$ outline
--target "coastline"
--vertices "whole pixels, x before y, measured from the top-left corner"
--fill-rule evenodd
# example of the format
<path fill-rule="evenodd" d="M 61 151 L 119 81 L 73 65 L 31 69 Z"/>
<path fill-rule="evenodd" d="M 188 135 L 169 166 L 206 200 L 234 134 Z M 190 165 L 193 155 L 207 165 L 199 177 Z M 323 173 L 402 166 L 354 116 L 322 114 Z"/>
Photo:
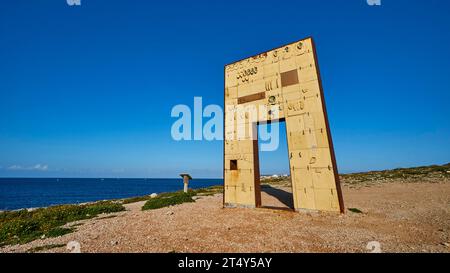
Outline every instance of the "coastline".
<path fill-rule="evenodd" d="M 222 207 L 222 193 L 217 193 L 196 198 L 195 202 L 190 202 L 149 210 L 141 210 L 147 201 L 140 201 L 123 205 L 126 210 L 110 213 L 100 214 L 95 217 L 67 223 L 63 228 L 74 229 L 72 232 L 55 237 L 45 237 L 22 244 L 13 244 L 0 247 L 0 252 L 37 252 L 66 253 L 71 252 L 65 246 L 70 242 L 80 243 L 81 252 L 92 253 L 137 253 L 142 252 L 165 253 L 172 252 L 187 253 L 222 252 L 230 253 L 253 252 L 260 253 L 289 252 L 367 252 L 366 246 L 369 241 L 379 241 L 384 252 L 449 252 L 450 224 L 447 220 L 450 213 L 450 209 L 447 205 L 450 200 L 450 180 L 431 181 L 405 183 L 397 181 L 378 183 L 356 187 L 345 183 L 343 189 L 349 210 L 341 216 L 333 213 L 294 212 L 282 209 L 283 203 L 267 189 L 273 188 L 284 191 L 290 190 L 284 186 L 264 187 L 263 194 L 263 204 L 280 208 L 261 208 L 251 209 Z"/>
<path fill-rule="evenodd" d="M 37 209 L 60 205 L 92 203 L 97 201 L 123 199 L 148 195 L 155 193 L 171 192 L 183 189 L 183 184 L 181 179 L 168 178 L 164 179 L 160 178 L 155 178 L 151 179 L 141 178 L 105 179 L 99 178 L 62 178 L 58 179 L 52 178 L 0 178 L 0 190 L 1 194 L 0 203 L 0 211 L 12 211 L 24 209 Z M 194 189 L 223 184 L 223 179 L 211 178 L 209 179 L 196 179 L 191 182 L 190 187 Z"/>
<path fill-rule="evenodd" d="M 265 180 L 261 186 L 263 207 L 251 209 L 223 207 L 222 185 L 192 190 L 187 193 L 179 191 L 165 193 L 71 205 L 63 205 L 27 210 L 0 212 L 0 252 L 67 252 L 63 246 L 73 240 L 81 242 L 85 252 L 208 252 L 222 251 L 227 252 L 291 252 L 362 252 L 357 246 L 370 239 L 383 241 L 387 249 L 394 252 L 408 252 L 423 249 L 427 252 L 448 252 L 450 244 L 450 224 L 447 220 L 450 213 L 450 173 L 448 165 L 424 167 L 346 175 L 340 176 L 347 208 L 345 214 L 310 212 L 293 212 L 291 203 L 285 201 L 291 193 L 290 178 Z M 427 237 L 425 242 L 417 239 Z M 341 233 L 345 225 L 345 234 Z"/>
<path fill-rule="evenodd" d="M 212 187 L 197 189 L 191 189 L 186 193 L 182 191 L 170 192 L 158 194 L 153 194 L 137 197 L 90 202 L 79 204 L 66 204 L 34 209 L 24 209 L 12 211 L 5 211 L 0 213 L 0 246 L 4 245 L 19 244 L 27 243 L 39 238 L 56 237 L 70 233 L 76 230 L 72 227 L 66 228 L 65 225 L 76 221 L 94 218 L 102 214 L 106 214 L 118 212 L 126 210 L 125 204 L 143 202 L 142 210 L 148 210 L 157 209 L 189 202 L 194 202 L 200 196 L 206 196 L 213 195 L 222 191 L 222 186 L 212 186 Z"/>

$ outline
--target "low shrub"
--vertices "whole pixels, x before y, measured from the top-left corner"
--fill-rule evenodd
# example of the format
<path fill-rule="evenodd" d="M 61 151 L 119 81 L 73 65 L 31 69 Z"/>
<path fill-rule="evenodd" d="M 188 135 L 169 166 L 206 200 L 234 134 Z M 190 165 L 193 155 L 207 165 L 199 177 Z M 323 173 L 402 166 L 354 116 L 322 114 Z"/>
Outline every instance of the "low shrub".
<path fill-rule="evenodd" d="M 89 219 L 103 213 L 112 213 L 122 211 L 126 209 L 120 204 L 109 201 L 103 201 L 95 203 L 83 205 L 64 205 L 38 209 L 31 211 L 26 210 L 14 211 L 8 211 L 0 213 L 0 245 L 21 243 L 22 244 L 34 240 L 43 236 L 48 237 L 57 237 L 74 231 L 74 228 L 62 228 L 67 223 L 85 219 Z"/>
<path fill-rule="evenodd" d="M 165 193 L 161 194 L 155 198 L 149 199 L 142 208 L 142 210 L 150 210 L 157 209 L 174 205 L 190 202 L 194 202 L 195 201 L 191 198 L 195 195 L 195 192 L 191 191 L 187 193 L 181 192 L 183 191 L 179 191 L 177 192 Z"/>

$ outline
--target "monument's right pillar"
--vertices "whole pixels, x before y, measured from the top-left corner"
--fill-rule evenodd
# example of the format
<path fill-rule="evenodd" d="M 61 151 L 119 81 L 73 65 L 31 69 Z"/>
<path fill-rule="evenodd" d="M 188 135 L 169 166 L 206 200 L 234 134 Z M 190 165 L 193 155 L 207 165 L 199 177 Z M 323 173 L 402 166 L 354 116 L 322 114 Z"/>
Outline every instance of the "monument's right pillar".
<path fill-rule="evenodd" d="M 298 46 L 302 48 L 303 53 L 280 62 L 280 74 L 283 100 L 284 104 L 290 166 L 294 204 L 296 210 L 312 210 L 344 212 L 344 207 L 338 172 L 327 114 L 315 47 L 312 37 L 299 42 Z"/>

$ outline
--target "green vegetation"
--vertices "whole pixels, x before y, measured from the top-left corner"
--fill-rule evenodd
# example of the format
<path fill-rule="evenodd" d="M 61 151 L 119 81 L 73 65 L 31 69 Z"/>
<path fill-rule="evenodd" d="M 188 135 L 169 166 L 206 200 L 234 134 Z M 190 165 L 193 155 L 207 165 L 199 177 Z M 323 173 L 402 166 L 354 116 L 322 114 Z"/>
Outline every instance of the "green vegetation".
<path fill-rule="evenodd" d="M 437 180 L 445 178 L 450 178 L 450 163 L 442 166 L 436 165 L 419 167 L 407 168 L 401 168 L 390 170 L 378 171 L 374 171 L 362 173 L 345 174 L 340 176 L 342 182 L 351 184 L 355 184 L 367 182 L 378 181 L 387 181 L 391 180 L 400 179 L 407 181 L 418 181 Z"/>
<path fill-rule="evenodd" d="M 48 237 L 57 237 L 62 236 L 69 233 L 73 232 L 76 229 L 74 228 L 67 228 L 57 227 L 55 228 L 50 230 L 45 234 L 47 238 Z"/>
<path fill-rule="evenodd" d="M 223 186 L 213 186 L 211 187 L 205 188 L 193 190 L 196 196 L 211 196 L 216 194 L 224 192 L 223 191 Z"/>
<path fill-rule="evenodd" d="M 187 193 L 180 191 L 177 192 L 165 193 L 161 194 L 154 198 L 148 200 L 142 208 L 142 210 L 150 210 L 157 209 L 174 205 L 190 202 L 196 202 L 191 198 L 195 195 L 193 191 L 190 191 Z"/>
<path fill-rule="evenodd" d="M 436 182 L 450 179 L 450 163 L 445 165 L 437 165 L 408 168 L 400 168 L 391 170 L 377 171 L 373 171 L 361 173 L 342 174 L 340 177 L 341 182 L 352 185 L 364 185 L 374 183 L 388 182 L 395 180 L 402 180 L 402 182 Z M 283 186 L 287 187 L 291 186 L 290 177 L 264 177 L 261 181 L 262 186 L 268 185 L 277 186 Z"/>
<path fill-rule="evenodd" d="M 75 227 L 67 228 L 62 227 L 67 223 L 85 219 L 89 219 L 103 213 L 110 213 L 122 211 L 126 209 L 120 204 L 109 201 L 104 201 L 85 205 L 64 205 L 38 209 L 31 211 L 26 210 L 14 211 L 8 211 L 0 213 L 0 245 L 13 244 L 19 243 L 21 244 L 29 242 L 41 237 L 57 237 L 74 231 Z"/>
<path fill-rule="evenodd" d="M 196 202 L 193 198 L 195 196 L 208 196 L 213 195 L 217 193 L 221 193 L 223 190 L 223 186 L 214 186 L 212 187 L 194 190 L 190 190 L 187 194 L 182 191 L 172 192 L 159 194 L 157 197 L 148 199 L 148 200 L 142 208 L 142 210 L 151 210 L 180 204 L 190 202 Z"/>
<path fill-rule="evenodd" d="M 122 204 L 127 204 L 139 202 L 143 201 L 147 201 L 147 200 L 151 199 L 150 195 L 145 195 L 147 196 L 142 196 L 129 198 L 125 199 L 122 200 Z"/>
<path fill-rule="evenodd" d="M 349 208 L 348 210 L 354 213 L 362 214 L 363 212 L 360 210 L 356 208 Z"/>
<path fill-rule="evenodd" d="M 189 192 L 192 196 L 208 196 L 223 192 L 223 186 L 213 186 L 211 187 L 193 190 L 190 190 Z M 156 199 L 163 197 L 170 197 L 175 193 L 161 193 L 163 194 L 159 194 L 156 198 L 151 198 L 151 196 L 150 195 L 135 197 L 119 200 L 122 204 L 127 204 Z"/>
<path fill-rule="evenodd" d="M 55 248 L 65 247 L 67 245 L 63 244 L 49 244 L 51 245 L 46 245 L 32 248 L 27 251 L 29 253 L 33 253 L 47 250 Z"/>
<path fill-rule="evenodd" d="M 193 196 L 207 196 L 222 192 L 223 186 L 215 186 L 213 187 L 191 190 L 187 193 L 181 192 L 177 192 L 163 193 L 154 198 L 146 196 L 130 198 L 118 201 L 105 201 L 83 205 L 64 205 L 38 209 L 30 211 L 26 210 L 0 212 L 0 246 L 14 244 L 23 244 L 40 238 L 53 237 L 58 237 L 73 232 L 80 223 L 72 225 L 68 227 L 63 227 L 68 223 L 86 219 L 90 219 L 104 213 L 110 213 L 119 212 L 125 210 L 123 204 L 127 204 L 142 201 L 147 201 L 142 210 L 155 209 L 190 202 L 194 202 Z M 57 245 L 49 245 L 28 250 L 31 252 L 37 252 L 61 246 Z M 115 217 L 115 215 L 110 215 L 100 219 L 107 219 Z"/>

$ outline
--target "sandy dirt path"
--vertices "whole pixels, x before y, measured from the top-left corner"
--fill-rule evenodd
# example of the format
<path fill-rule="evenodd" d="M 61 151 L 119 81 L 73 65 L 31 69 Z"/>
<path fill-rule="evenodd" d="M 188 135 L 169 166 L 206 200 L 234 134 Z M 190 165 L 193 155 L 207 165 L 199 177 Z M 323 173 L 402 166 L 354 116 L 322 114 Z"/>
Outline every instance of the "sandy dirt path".
<path fill-rule="evenodd" d="M 442 183 L 385 183 L 380 185 L 357 188 L 343 187 L 346 208 L 357 208 L 365 213 L 360 214 L 348 211 L 343 215 L 323 213 L 297 213 L 286 210 L 258 209 L 222 209 L 222 194 L 200 198 L 196 202 L 150 211 L 141 211 L 143 202 L 126 205 L 127 211 L 70 224 L 77 224 L 77 231 L 61 237 L 39 240 L 23 245 L 1 247 L 0 252 L 24 252 L 35 247 L 53 244 L 66 244 L 70 241 L 80 242 L 81 252 L 370 252 L 366 247 L 369 241 L 379 241 L 382 252 L 450 252 L 450 182 Z M 266 189 L 263 195 L 263 205 L 286 207 L 287 202 L 278 196 L 273 196 Z M 46 250 L 48 252 L 69 252 L 65 246 Z M 288 188 L 281 188 L 286 191 L 281 196 L 287 196 Z"/>

